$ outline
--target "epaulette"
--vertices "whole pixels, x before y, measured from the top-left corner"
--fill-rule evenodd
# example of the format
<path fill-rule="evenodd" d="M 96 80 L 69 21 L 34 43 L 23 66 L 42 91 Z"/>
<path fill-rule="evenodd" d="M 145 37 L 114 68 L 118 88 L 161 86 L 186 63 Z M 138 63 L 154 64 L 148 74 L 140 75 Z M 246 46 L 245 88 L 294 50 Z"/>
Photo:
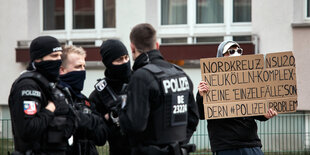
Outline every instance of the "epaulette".
<path fill-rule="evenodd" d="M 96 86 L 94 86 L 97 91 L 102 92 L 100 91 L 104 90 L 107 85 L 107 83 L 105 79 L 100 79 L 96 80 L 99 81 L 94 85 Z"/>

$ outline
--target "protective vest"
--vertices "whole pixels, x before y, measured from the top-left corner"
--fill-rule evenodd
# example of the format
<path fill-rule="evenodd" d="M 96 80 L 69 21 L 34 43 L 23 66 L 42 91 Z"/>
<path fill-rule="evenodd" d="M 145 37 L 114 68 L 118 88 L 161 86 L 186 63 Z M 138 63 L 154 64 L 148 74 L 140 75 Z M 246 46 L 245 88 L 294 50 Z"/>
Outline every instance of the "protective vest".
<path fill-rule="evenodd" d="M 149 120 L 152 121 L 148 123 L 151 125 L 148 130 L 154 130 L 147 134 L 148 139 L 153 143 L 165 144 L 178 142 L 183 141 L 186 137 L 188 112 L 187 112 L 189 96 L 190 92 L 189 80 L 183 70 L 177 66 L 170 68 L 164 68 L 153 64 L 149 64 L 143 67 L 143 68 L 147 70 L 153 74 L 155 78 L 158 82 L 160 89 L 160 100 L 161 102 L 158 107 L 152 107 L 152 112 Z"/>
<path fill-rule="evenodd" d="M 67 140 L 71 135 L 72 134 L 68 132 L 64 132 L 64 130 L 69 130 L 67 129 L 68 121 L 68 116 L 70 109 L 66 106 L 62 106 L 60 105 L 68 104 L 65 96 L 56 86 L 55 88 L 55 83 L 50 82 L 44 77 L 39 73 L 31 71 L 28 71 L 24 73 L 14 82 L 13 87 L 19 82 L 24 79 L 32 79 L 37 82 L 40 87 L 43 91 L 43 92 L 49 100 L 51 100 L 57 103 L 59 107 L 54 113 L 55 117 L 54 118 L 50 123 L 47 129 L 46 133 L 43 134 L 43 136 L 42 140 L 39 145 L 40 145 L 40 148 L 29 148 L 29 144 L 28 144 L 22 141 L 24 140 L 19 139 L 15 139 L 18 146 L 20 146 L 20 149 L 16 148 L 17 149 L 22 151 L 26 151 L 30 149 L 32 149 L 36 151 L 41 150 L 48 152 L 57 151 L 64 151 L 66 150 L 68 145 Z M 51 97 L 52 93 L 55 96 L 57 96 L 58 100 L 56 101 L 52 100 L 55 98 Z M 13 129 L 17 127 L 16 126 L 14 122 L 14 120 L 12 120 Z M 45 107 L 47 105 L 42 105 L 41 108 Z M 54 93 L 51 92 L 53 91 Z"/>

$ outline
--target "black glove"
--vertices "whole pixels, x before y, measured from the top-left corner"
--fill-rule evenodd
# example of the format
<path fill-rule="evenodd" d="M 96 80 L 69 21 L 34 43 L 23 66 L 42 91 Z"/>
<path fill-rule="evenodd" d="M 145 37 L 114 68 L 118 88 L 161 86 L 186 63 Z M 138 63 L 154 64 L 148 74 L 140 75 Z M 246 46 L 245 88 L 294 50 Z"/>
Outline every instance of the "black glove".
<path fill-rule="evenodd" d="M 91 114 L 92 112 L 93 111 L 82 102 L 77 102 L 79 103 L 74 103 L 74 107 L 75 107 L 77 111 L 81 111 L 83 113 L 87 114 Z"/>
<path fill-rule="evenodd" d="M 77 113 L 80 119 L 78 121 L 78 128 L 85 128 L 89 130 L 93 130 L 94 129 L 103 122 L 102 118 L 101 118 L 98 116 L 94 114 L 86 113 L 81 112 L 83 111 L 78 111 Z"/>

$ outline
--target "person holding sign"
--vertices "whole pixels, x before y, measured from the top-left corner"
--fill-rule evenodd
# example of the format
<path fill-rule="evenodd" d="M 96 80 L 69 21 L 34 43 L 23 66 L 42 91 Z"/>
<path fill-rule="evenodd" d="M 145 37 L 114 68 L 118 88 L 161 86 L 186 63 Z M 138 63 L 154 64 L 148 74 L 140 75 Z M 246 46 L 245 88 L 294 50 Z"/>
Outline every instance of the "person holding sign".
<path fill-rule="evenodd" d="M 240 155 L 238 154 L 247 155 L 264 155 L 261 149 L 262 145 L 260 140 L 257 134 L 257 125 L 254 119 L 261 121 L 265 121 L 277 115 L 277 112 L 270 108 L 267 113 L 263 116 L 259 116 L 243 117 L 234 118 L 216 119 L 208 120 L 208 130 L 211 147 L 213 154 L 220 155 Z M 223 41 L 218 47 L 217 57 L 223 57 L 242 56 L 243 50 L 237 42 L 231 41 Z M 201 81 L 199 84 L 196 99 L 197 104 L 199 109 L 200 119 L 205 119 L 204 110 L 203 99 L 203 95 L 209 91 L 209 87 L 205 81 Z"/>
<path fill-rule="evenodd" d="M 132 146 L 131 154 L 146 154 L 175 155 L 188 154 L 196 149 L 193 145 L 187 144 L 196 128 L 199 121 L 197 105 L 195 102 L 193 92 L 193 85 L 191 80 L 185 72 L 179 67 L 164 60 L 159 50 L 159 45 L 156 39 L 156 32 L 152 25 L 145 23 L 134 26 L 130 34 L 131 47 L 133 58 L 135 61 L 133 67 L 133 73 L 128 85 L 127 102 L 122 109 L 119 116 L 121 129 L 128 135 Z"/>

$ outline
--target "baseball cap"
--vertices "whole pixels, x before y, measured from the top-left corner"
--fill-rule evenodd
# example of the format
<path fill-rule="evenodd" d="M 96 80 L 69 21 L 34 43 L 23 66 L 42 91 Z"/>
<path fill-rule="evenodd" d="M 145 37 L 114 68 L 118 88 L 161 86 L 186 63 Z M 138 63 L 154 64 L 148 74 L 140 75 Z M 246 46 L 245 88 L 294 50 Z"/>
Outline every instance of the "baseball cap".
<path fill-rule="evenodd" d="M 224 46 L 223 51 L 223 55 L 227 52 L 230 47 L 234 46 L 238 46 L 240 49 L 240 45 L 236 42 L 234 41 L 230 41 Z"/>

